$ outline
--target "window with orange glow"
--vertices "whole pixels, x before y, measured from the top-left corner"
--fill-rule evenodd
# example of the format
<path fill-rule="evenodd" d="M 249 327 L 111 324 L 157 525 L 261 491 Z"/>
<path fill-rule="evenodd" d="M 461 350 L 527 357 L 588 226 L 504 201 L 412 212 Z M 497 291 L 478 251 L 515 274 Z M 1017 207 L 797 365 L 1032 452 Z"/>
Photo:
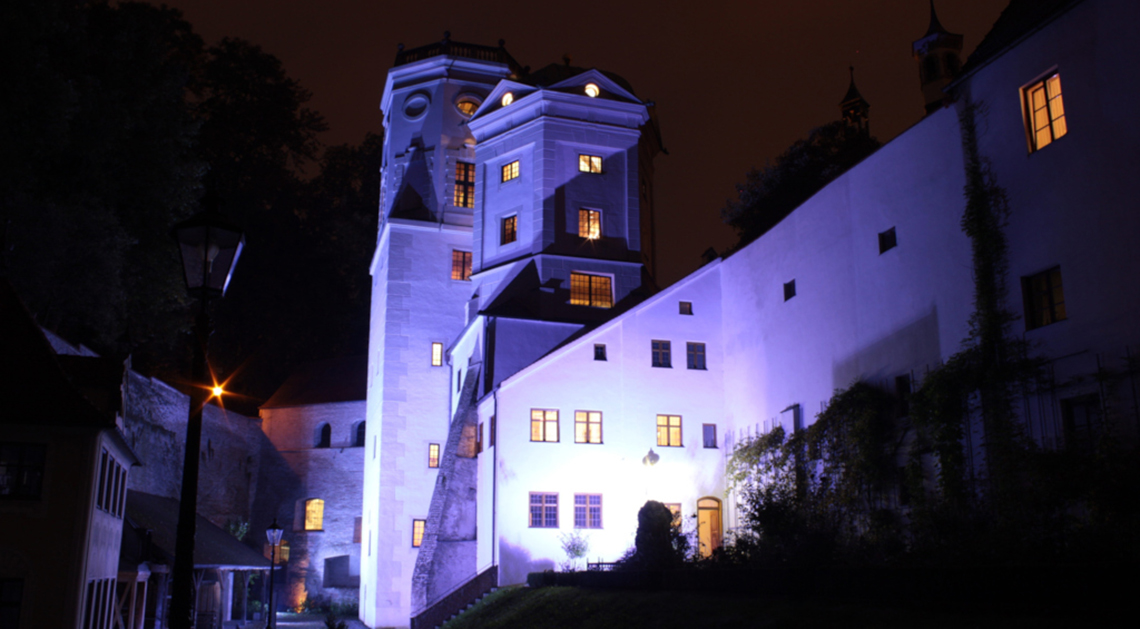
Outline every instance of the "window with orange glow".
<path fill-rule="evenodd" d="M 413 519 L 412 546 L 417 548 L 422 545 L 426 524 L 426 520 L 422 519 Z"/>
<path fill-rule="evenodd" d="M 581 273 L 571 272 L 571 293 L 570 304 L 575 305 L 582 305 L 603 308 L 609 308 L 613 306 L 613 299 L 611 277 Z"/>
<path fill-rule="evenodd" d="M 579 227 L 578 236 L 589 239 L 597 239 L 601 237 L 600 212 L 596 210 L 580 209 L 579 214 Z"/>
<path fill-rule="evenodd" d="M 506 182 L 518 178 L 520 173 L 519 162 L 520 161 L 516 160 L 502 166 L 501 175 L 502 173 L 502 182 Z"/>
<path fill-rule="evenodd" d="M 579 171 L 585 173 L 599 174 L 602 173 L 602 158 L 603 157 L 583 154 L 579 154 Z"/>
<path fill-rule="evenodd" d="M 602 443 L 602 413 L 593 411 L 575 411 L 575 443 L 583 443 L 598 444 Z"/>
<path fill-rule="evenodd" d="M 550 409 L 532 409 L 531 422 L 531 441 L 536 442 L 559 442 L 558 419 L 558 411 Z"/>
<path fill-rule="evenodd" d="M 679 529 L 681 528 L 682 520 L 681 503 L 663 503 L 669 510 L 672 514 L 673 518 L 671 523 L 674 528 Z"/>
<path fill-rule="evenodd" d="M 469 281 L 472 270 L 472 252 L 467 251 L 453 250 L 452 255 L 452 263 L 451 280 Z"/>
<path fill-rule="evenodd" d="M 433 342 L 431 349 L 431 366 L 442 366 L 443 362 L 443 344 L 440 342 Z"/>
<path fill-rule="evenodd" d="M 471 163 L 461 162 L 457 162 L 456 166 L 456 170 L 454 198 L 454 205 L 458 207 L 469 208 L 474 208 L 475 172 L 475 165 Z"/>
<path fill-rule="evenodd" d="M 510 216 L 503 218 L 501 224 L 500 245 L 504 245 L 512 243 L 517 240 L 517 216 Z"/>
<path fill-rule="evenodd" d="M 681 416 L 664 415 L 657 415 L 657 445 L 667 447 L 682 447 L 682 420 Z"/>
<path fill-rule="evenodd" d="M 1032 151 L 1040 150 L 1055 140 L 1065 135 L 1067 131 L 1067 126 L 1063 104 L 1059 74 L 1055 73 L 1025 89 L 1025 103 Z"/>
<path fill-rule="evenodd" d="M 310 499 L 305 502 L 305 509 L 304 530 L 309 531 L 318 531 L 323 530 L 323 517 L 324 501 L 320 499 Z"/>
<path fill-rule="evenodd" d="M 429 445 L 429 451 L 428 464 L 429 468 L 438 468 L 440 460 L 440 445 L 433 443 Z"/>
<path fill-rule="evenodd" d="M 514 99 L 513 93 L 507 91 L 501 98 L 501 106 L 505 107 L 513 103 Z"/>

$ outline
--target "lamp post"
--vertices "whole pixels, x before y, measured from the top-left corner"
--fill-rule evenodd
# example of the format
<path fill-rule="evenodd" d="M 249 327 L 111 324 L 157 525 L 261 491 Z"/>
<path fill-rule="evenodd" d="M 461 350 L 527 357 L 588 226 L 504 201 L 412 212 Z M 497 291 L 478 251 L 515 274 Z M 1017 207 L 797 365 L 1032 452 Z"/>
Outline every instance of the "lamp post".
<path fill-rule="evenodd" d="M 212 331 L 208 307 L 211 299 L 221 298 L 224 294 L 244 245 L 244 235 L 240 229 L 225 221 L 218 210 L 220 203 L 217 197 L 209 194 L 202 200 L 203 209 L 192 217 L 175 225 L 171 234 L 178 243 L 188 292 L 199 301 L 194 329 L 195 335 L 190 402 L 181 489 L 173 574 L 170 625 L 173 629 L 189 629 L 193 626 L 194 588 L 193 577 L 199 461 L 203 408 L 208 398 L 206 358 L 208 339 Z"/>
<path fill-rule="evenodd" d="M 272 548 L 271 573 L 269 596 L 269 603 L 267 619 L 267 629 L 273 629 L 276 625 L 276 610 L 274 604 L 274 576 L 278 550 L 281 540 L 283 529 L 277 524 L 276 517 L 271 525 L 266 531 L 267 539 Z"/>

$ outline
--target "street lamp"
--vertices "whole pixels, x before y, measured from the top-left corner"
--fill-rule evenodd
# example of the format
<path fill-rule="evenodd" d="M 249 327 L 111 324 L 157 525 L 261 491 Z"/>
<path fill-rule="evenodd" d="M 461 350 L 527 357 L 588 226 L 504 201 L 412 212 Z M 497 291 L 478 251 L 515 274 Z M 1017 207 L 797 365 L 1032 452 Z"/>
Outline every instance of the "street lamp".
<path fill-rule="evenodd" d="M 195 338 L 192 371 L 192 382 L 180 500 L 173 575 L 170 626 L 174 629 L 190 629 L 193 625 L 194 589 L 193 576 L 199 460 L 203 408 L 208 398 L 206 359 L 208 339 L 212 331 L 208 308 L 210 300 L 223 297 L 244 245 L 244 235 L 239 228 L 225 221 L 218 210 L 220 202 L 216 196 L 208 194 L 202 200 L 203 209 L 192 217 L 175 225 L 171 234 L 178 243 L 188 292 L 198 300 L 198 311 L 195 322 Z"/>
<path fill-rule="evenodd" d="M 271 525 L 266 531 L 267 539 L 272 548 L 271 573 L 269 596 L 269 603 L 267 621 L 267 629 L 273 629 L 276 625 L 276 612 L 273 599 L 274 591 L 274 576 L 278 550 L 281 540 L 283 529 L 277 524 L 276 517 Z"/>

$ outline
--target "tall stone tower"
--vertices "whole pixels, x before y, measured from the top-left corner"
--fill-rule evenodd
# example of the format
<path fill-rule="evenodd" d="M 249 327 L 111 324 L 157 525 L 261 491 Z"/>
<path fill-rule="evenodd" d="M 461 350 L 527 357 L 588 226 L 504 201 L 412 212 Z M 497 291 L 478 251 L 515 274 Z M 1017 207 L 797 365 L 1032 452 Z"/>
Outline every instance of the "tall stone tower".
<path fill-rule="evenodd" d="M 361 569 L 360 617 L 371 626 L 407 626 L 410 613 L 409 586 L 438 465 L 439 449 L 447 438 L 450 376 L 444 351 L 465 323 L 464 306 L 470 295 L 475 178 L 473 138 L 466 122 L 501 79 L 518 75 L 522 70 L 502 46 L 492 47 L 452 42 L 447 34 L 441 42 L 398 53 L 386 82 L 381 102 L 385 130 L 377 245 L 371 265 L 372 282 Z"/>
<path fill-rule="evenodd" d="M 938 20 L 933 1 L 930 4 L 931 17 L 927 33 L 913 43 L 912 51 L 914 59 L 919 63 L 921 89 L 926 113 L 930 114 L 941 106 L 944 99 L 943 89 L 949 84 L 958 73 L 961 67 L 960 57 L 963 44 L 963 35 L 949 33 Z"/>

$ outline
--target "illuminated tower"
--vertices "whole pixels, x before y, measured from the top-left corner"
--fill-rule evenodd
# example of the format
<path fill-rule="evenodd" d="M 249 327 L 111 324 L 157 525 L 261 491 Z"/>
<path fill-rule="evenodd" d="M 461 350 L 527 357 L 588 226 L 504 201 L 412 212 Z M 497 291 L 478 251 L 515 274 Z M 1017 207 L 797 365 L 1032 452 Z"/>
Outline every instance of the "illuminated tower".
<path fill-rule="evenodd" d="M 927 114 L 936 110 L 941 106 L 944 99 L 944 89 L 958 73 L 961 67 L 960 57 L 963 43 L 962 35 L 948 33 L 939 21 L 932 0 L 930 4 L 931 12 L 930 22 L 927 33 L 912 44 L 913 58 L 919 63 L 920 75 L 920 82 Z"/>
<path fill-rule="evenodd" d="M 426 516 L 437 469 L 429 465 L 429 444 L 443 444 L 448 429 L 449 375 L 443 351 L 465 324 L 464 305 L 469 297 L 475 179 L 473 140 L 466 121 L 498 82 L 521 71 L 502 45 L 493 47 L 456 43 L 446 33 L 443 41 L 411 50 L 401 48 L 387 77 L 381 103 L 385 128 L 378 241 L 372 263 L 372 311 L 370 325 L 367 420 L 361 550 L 361 618 L 370 626 L 407 626 L 410 613 L 409 583 L 417 552 L 413 537 Z"/>

